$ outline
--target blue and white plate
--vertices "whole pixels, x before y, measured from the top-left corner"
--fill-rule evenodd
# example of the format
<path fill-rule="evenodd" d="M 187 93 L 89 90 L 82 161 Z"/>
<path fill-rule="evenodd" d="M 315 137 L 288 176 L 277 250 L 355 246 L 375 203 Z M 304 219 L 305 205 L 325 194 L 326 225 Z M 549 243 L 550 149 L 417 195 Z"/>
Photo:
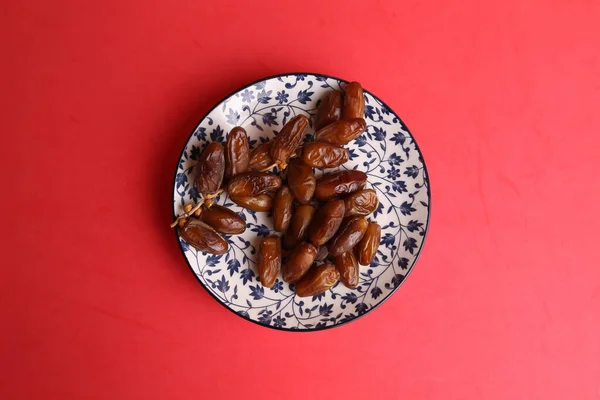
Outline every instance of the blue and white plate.
<path fill-rule="evenodd" d="M 344 324 L 370 312 L 393 294 L 413 267 L 422 248 L 428 226 L 430 207 L 429 181 L 423 158 L 413 137 L 401 120 L 387 105 L 365 90 L 367 131 L 347 146 L 350 152 L 350 160 L 340 168 L 362 170 L 368 173 L 368 185 L 376 189 L 380 202 L 379 207 L 369 218 L 378 222 L 382 228 L 381 246 L 373 263 L 360 269 L 360 285 L 355 289 L 348 289 L 341 282 L 325 293 L 309 298 L 298 298 L 288 284 L 278 279 L 272 288 L 266 289 L 260 283 L 257 271 L 257 247 L 260 237 L 273 234 L 271 213 L 256 213 L 237 206 L 223 193 L 217 203 L 226 206 L 243 216 L 247 223 L 247 230 L 241 235 L 228 236 L 230 249 L 225 255 L 212 255 L 198 252 L 179 237 L 179 243 L 188 265 L 204 288 L 220 303 L 243 318 L 268 327 L 284 330 L 321 330 Z M 273 137 L 289 119 L 298 114 L 304 114 L 314 119 L 318 102 L 331 89 L 344 89 L 347 82 L 337 78 L 315 74 L 286 74 L 271 77 L 247 85 L 221 101 L 202 119 L 188 140 L 178 162 L 173 187 L 173 217 L 182 213 L 183 204 L 199 198 L 192 184 L 196 160 L 206 144 L 212 141 L 225 142 L 228 133 L 235 125 L 246 128 L 252 148 Z M 311 127 L 306 138 L 311 139 L 314 132 Z M 316 169 L 317 177 L 323 173 Z"/>

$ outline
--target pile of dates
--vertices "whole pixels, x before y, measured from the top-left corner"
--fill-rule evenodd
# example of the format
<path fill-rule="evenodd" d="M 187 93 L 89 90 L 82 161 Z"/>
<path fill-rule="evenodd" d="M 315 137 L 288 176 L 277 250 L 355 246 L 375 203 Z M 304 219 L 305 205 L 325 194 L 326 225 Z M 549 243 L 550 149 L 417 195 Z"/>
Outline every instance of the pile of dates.
<path fill-rule="evenodd" d="M 355 288 L 359 282 L 359 265 L 369 265 L 377 252 L 381 237 L 381 227 L 376 223 L 365 218 L 379 206 L 375 190 L 366 188 L 367 174 L 357 170 L 344 170 L 325 174 L 316 180 L 312 168 L 322 169 L 339 167 L 349 159 L 349 152 L 343 146 L 361 135 L 365 130 L 363 89 L 358 82 L 350 82 L 344 91 L 331 91 L 321 101 L 315 120 L 315 139 L 301 146 L 309 121 L 305 115 L 299 115 L 288 121 L 274 139 L 261 144 L 251 152 L 245 130 L 240 127 L 233 128 L 228 136 L 225 147 L 216 142 L 210 143 L 200 155 L 196 168 L 195 185 L 202 198 L 196 205 L 186 204 L 184 208 L 185 213 L 174 222 L 184 240 L 201 252 L 223 255 L 228 249 L 228 242 L 221 234 L 239 234 L 245 231 L 246 223 L 242 217 L 228 208 L 214 204 L 213 198 L 226 189 L 231 200 L 240 206 L 258 212 L 272 212 L 274 230 L 282 234 L 264 237 L 260 243 L 257 263 L 261 284 L 270 289 L 281 272 L 283 281 L 294 284 L 298 296 L 313 296 L 329 289 L 339 280 L 348 288 Z M 269 172 L 277 167 L 279 175 Z"/>

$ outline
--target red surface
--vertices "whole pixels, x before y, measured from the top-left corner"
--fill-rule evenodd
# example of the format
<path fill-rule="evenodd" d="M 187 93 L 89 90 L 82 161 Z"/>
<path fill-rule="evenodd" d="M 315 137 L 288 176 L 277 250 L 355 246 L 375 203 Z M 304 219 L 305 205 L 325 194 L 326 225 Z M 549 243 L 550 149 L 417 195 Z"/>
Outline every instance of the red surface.
<path fill-rule="evenodd" d="M 2 134 L 0 168 L 2 224 L 0 298 L 0 399 L 319 399 L 600 399 L 600 261 L 598 256 L 600 115 L 600 3 L 592 1 L 431 1 L 303 2 L 229 1 L 6 1 L 0 6 L 0 87 Z M 326 73 L 360 81 L 397 111 L 412 130 L 426 158 L 432 182 L 433 210 L 429 236 L 420 260 L 400 291 L 377 311 L 340 329 L 301 335 L 274 331 L 251 324 L 225 310 L 200 287 L 187 267 L 169 228 L 172 178 L 178 154 L 199 118 L 227 93 L 248 82 L 267 75 L 298 70 Z"/>

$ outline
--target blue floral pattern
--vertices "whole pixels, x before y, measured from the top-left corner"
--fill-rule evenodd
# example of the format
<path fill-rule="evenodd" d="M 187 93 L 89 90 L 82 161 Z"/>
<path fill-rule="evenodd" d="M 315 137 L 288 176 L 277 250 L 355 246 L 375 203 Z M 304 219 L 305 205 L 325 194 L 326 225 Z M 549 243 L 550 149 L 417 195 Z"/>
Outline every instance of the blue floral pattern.
<path fill-rule="evenodd" d="M 329 328 L 352 320 L 370 311 L 391 295 L 401 283 L 413 266 L 423 245 L 428 226 L 430 197 L 429 182 L 423 159 L 411 134 L 396 115 L 382 101 L 365 91 L 365 117 L 368 126 L 366 132 L 347 146 L 350 152 L 350 159 L 345 165 L 327 172 L 343 169 L 359 169 L 367 173 L 369 185 L 377 191 L 380 202 L 379 207 L 370 217 L 382 226 L 381 245 L 371 266 L 361 266 L 360 283 L 356 289 L 349 289 L 339 283 L 325 293 L 309 298 L 296 297 L 292 285 L 278 279 L 271 289 L 264 288 L 260 283 L 257 271 L 257 246 L 261 237 L 274 233 L 270 213 L 256 213 L 236 205 L 223 193 L 216 203 L 229 207 L 246 219 L 248 229 L 243 235 L 227 236 L 230 244 L 229 251 L 223 255 L 212 255 L 199 252 L 180 239 L 180 245 L 189 265 L 199 280 L 218 301 L 245 318 L 263 325 L 284 330 L 311 330 Z M 201 150 L 211 141 L 225 142 L 227 133 L 235 126 L 243 126 L 248 133 L 250 141 L 254 146 L 274 136 L 289 119 L 302 113 L 312 119 L 306 140 L 310 140 L 314 133 L 312 126 L 319 99 L 330 89 L 344 89 L 346 82 L 330 77 L 306 74 L 292 74 L 270 78 L 242 89 L 219 104 L 202 120 L 189 139 L 178 163 L 173 190 L 173 215 L 182 214 L 183 204 L 198 199 L 199 195 L 192 186 L 196 160 Z M 316 177 L 320 176 L 324 171 L 315 170 Z"/>

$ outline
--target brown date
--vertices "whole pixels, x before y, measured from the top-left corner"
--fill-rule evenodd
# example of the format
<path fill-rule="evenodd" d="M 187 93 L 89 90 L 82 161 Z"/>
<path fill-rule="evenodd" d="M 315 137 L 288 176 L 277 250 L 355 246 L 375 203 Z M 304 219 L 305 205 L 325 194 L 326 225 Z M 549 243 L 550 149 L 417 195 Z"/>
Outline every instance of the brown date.
<path fill-rule="evenodd" d="M 281 179 L 276 175 L 264 172 L 254 171 L 243 173 L 231 178 L 228 187 L 228 192 L 230 196 L 234 196 L 238 198 L 243 197 L 253 197 L 264 193 L 273 189 L 278 189 L 281 185 Z"/>
<path fill-rule="evenodd" d="M 196 177 L 195 182 L 197 190 L 202 194 L 210 194 L 216 192 L 220 189 L 223 180 L 225 167 L 225 158 L 223 146 L 218 142 L 210 142 L 201 154 L 196 165 Z"/>
<path fill-rule="evenodd" d="M 338 255 L 335 258 L 335 265 L 340 274 L 340 279 L 345 286 L 349 288 L 356 288 L 359 282 L 359 266 L 353 251 L 349 251 Z"/>
<path fill-rule="evenodd" d="M 233 195 L 229 196 L 232 201 L 240 206 L 256 212 L 266 212 L 272 210 L 273 199 L 273 195 L 270 193 L 266 193 L 251 197 L 240 197 Z"/>
<path fill-rule="evenodd" d="M 287 179 L 289 187 L 295 199 L 302 204 L 308 203 L 312 198 L 315 190 L 316 180 L 313 173 L 312 168 L 304 164 L 299 160 L 294 160 L 289 165 L 287 171 Z"/>
<path fill-rule="evenodd" d="M 272 141 L 273 143 L 270 150 L 270 154 L 273 162 L 282 163 L 286 163 L 292 154 L 302 141 L 306 129 L 309 123 L 309 119 L 304 115 L 297 115 L 286 123 L 281 130 Z"/>
<path fill-rule="evenodd" d="M 281 245 L 280 238 L 276 236 L 269 236 L 262 239 L 258 257 L 258 267 L 261 284 L 265 287 L 268 288 L 272 287 L 281 269 Z"/>
<path fill-rule="evenodd" d="M 341 276 L 332 263 L 326 263 L 314 267 L 309 270 L 301 280 L 296 283 L 296 294 L 301 297 L 307 297 L 316 295 L 324 292 L 334 286 Z"/>
<path fill-rule="evenodd" d="M 228 208 L 220 205 L 214 204 L 209 208 L 204 206 L 199 217 L 199 219 L 210 226 L 219 233 L 228 234 L 238 234 L 243 233 L 246 229 L 246 222 L 241 216 Z"/>
<path fill-rule="evenodd" d="M 316 258 L 315 256 L 315 261 L 322 261 L 326 259 L 329 255 L 329 253 L 327 247 L 328 246 L 323 245 L 318 248 Z"/>
<path fill-rule="evenodd" d="M 367 178 L 367 176 L 364 172 L 356 170 L 346 170 L 323 175 L 317 182 L 315 192 L 316 199 L 322 201 L 326 201 L 337 196 L 349 194 L 353 193 L 364 188 Z"/>
<path fill-rule="evenodd" d="M 240 127 L 234 127 L 229 133 L 226 143 L 225 150 L 225 178 L 229 178 L 236 175 L 247 171 L 250 159 L 248 138 L 245 130 Z"/>
<path fill-rule="evenodd" d="M 279 232 L 285 232 L 290 224 L 293 212 L 293 197 L 290 189 L 286 186 L 281 186 L 275 195 L 272 209 L 274 229 Z"/>
<path fill-rule="evenodd" d="M 281 251 L 282 257 L 282 262 L 283 264 L 289 255 L 289 250 L 285 249 L 282 247 Z"/>
<path fill-rule="evenodd" d="M 199 251 L 218 255 L 226 253 L 228 249 L 228 241 L 207 224 L 197 219 L 190 219 L 180 230 L 180 234 L 183 239 Z"/>
<path fill-rule="evenodd" d="M 282 273 L 282 277 L 284 281 L 292 283 L 297 282 L 309 270 L 313 263 L 317 252 L 316 248 L 312 245 L 306 242 L 302 242 L 291 251 L 286 262 L 283 266 Z"/>
<path fill-rule="evenodd" d="M 315 130 L 318 130 L 330 124 L 340 120 L 342 111 L 342 94 L 339 90 L 334 90 L 324 97 L 321 101 L 315 120 Z"/>
<path fill-rule="evenodd" d="M 311 142 L 303 145 L 302 159 L 305 164 L 311 167 L 318 168 L 333 168 L 341 165 L 348 161 L 349 157 L 349 153 L 347 149 L 338 146 L 333 144 L 321 142 Z"/>
<path fill-rule="evenodd" d="M 346 209 L 345 213 L 345 217 L 357 215 L 361 215 L 363 216 L 368 215 L 377 209 L 379 202 L 375 189 L 364 189 L 354 193 L 345 198 L 345 205 Z"/>
<path fill-rule="evenodd" d="M 345 119 L 354 118 L 363 118 L 364 114 L 365 104 L 362 86 L 357 82 L 350 82 L 346 87 L 344 98 L 343 107 L 343 117 L 341 117 Z"/>
<path fill-rule="evenodd" d="M 316 246 L 320 246 L 324 244 L 335 235 L 341 224 L 345 210 L 344 201 L 342 200 L 332 200 L 323 205 L 316 213 L 309 227 L 308 233 L 308 237 L 312 244 Z"/>
<path fill-rule="evenodd" d="M 359 264 L 364 265 L 369 265 L 373 260 L 375 256 L 381 240 L 381 228 L 378 224 L 374 222 L 370 222 L 364 235 L 361 241 L 355 246 L 354 250 Z"/>
<path fill-rule="evenodd" d="M 367 220 L 363 217 L 354 217 L 342 225 L 335 236 L 328 245 L 329 255 L 336 256 L 349 251 L 357 245 L 363 237 L 369 224 Z"/>
<path fill-rule="evenodd" d="M 299 205 L 296 209 L 293 215 L 289 226 L 283 240 L 283 247 L 286 249 L 292 249 L 306 237 L 308 230 L 308 228 L 315 212 L 315 208 L 310 205 Z"/>
<path fill-rule="evenodd" d="M 344 119 L 329 125 L 319 130 L 315 136 L 315 140 L 321 142 L 325 142 L 338 145 L 343 145 L 348 143 L 363 133 L 366 129 L 366 121 L 362 118 L 353 118 L 351 119 Z"/>
<path fill-rule="evenodd" d="M 249 164 L 248 168 L 251 170 L 262 170 L 273 164 L 273 161 L 270 155 L 270 150 L 272 145 L 272 141 L 268 141 L 261 144 L 257 147 L 251 152 Z"/>

